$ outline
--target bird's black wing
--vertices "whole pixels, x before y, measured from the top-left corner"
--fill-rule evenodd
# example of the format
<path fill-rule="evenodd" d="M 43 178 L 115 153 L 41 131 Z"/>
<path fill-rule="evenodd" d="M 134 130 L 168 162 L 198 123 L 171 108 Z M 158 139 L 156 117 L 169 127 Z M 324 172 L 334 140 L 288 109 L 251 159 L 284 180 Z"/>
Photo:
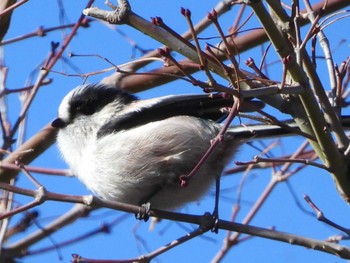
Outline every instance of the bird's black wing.
<path fill-rule="evenodd" d="M 129 105 L 128 109 L 124 111 L 119 115 L 113 117 L 109 122 L 102 126 L 98 133 L 98 137 L 101 137 L 111 133 L 143 125 L 149 122 L 157 121 L 176 116 L 186 115 L 187 116 L 192 116 L 216 121 L 223 118 L 227 114 L 222 111 L 223 108 L 232 106 L 233 102 L 232 98 L 225 98 L 219 94 L 213 95 L 204 94 L 202 95 L 174 95 L 157 98 L 155 99 L 134 101 L 134 105 Z"/>

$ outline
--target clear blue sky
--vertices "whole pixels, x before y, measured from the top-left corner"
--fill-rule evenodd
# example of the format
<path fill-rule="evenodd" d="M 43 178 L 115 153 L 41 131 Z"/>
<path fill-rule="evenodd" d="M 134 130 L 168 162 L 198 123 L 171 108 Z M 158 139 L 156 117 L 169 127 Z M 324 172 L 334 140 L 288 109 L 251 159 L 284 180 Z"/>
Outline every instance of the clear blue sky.
<path fill-rule="evenodd" d="M 279 230 L 322 240 L 340 233 L 303 212 L 296 204 L 296 199 L 303 208 L 309 210 L 303 199 L 303 194 L 308 194 L 330 218 L 347 228 L 350 216 L 350 209 L 339 196 L 329 175 L 317 169 L 309 168 L 289 179 L 290 188 L 284 184 L 279 185 L 265 203 L 259 213 L 252 222 L 253 225 L 269 228 L 274 227 Z M 62 255 L 62 262 L 69 262 L 72 253 L 76 253 L 88 258 L 105 259 L 122 259 L 135 257 L 157 248 L 185 234 L 195 226 L 164 221 L 158 224 L 153 232 L 148 231 L 149 223 L 137 222 L 132 214 L 113 227 L 110 234 L 100 234 L 73 245 L 37 255 L 24 258 L 22 262 L 59 262 Z M 260 238 L 252 238 L 233 248 L 226 258 L 225 262 L 343 262 L 340 258 L 312 250 Z M 5 65 L 9 67 L 7 88 L 18 88 L 26 85 L 31 73 L 46 57 L 50 50 L 50 41 L 62 42 L 62 37 L 70 32 L 69 28 L 65 31 L 55 31 L 42 38 L 35 37 L 24 41 L 8 45 L 3 48 Z M 79 54 L 97 54 L 107 58 L 117 65 L 130 61 L 133 52 L 126 39 L 103 23 L 93 22 L 88 29 L 81 28 L 69 47 L 67 51 Z M 51 73 L 49 77 L 53 79 L 53 84 L 42 87 L 29 113 L 26 137 L 27 139 L 55 118 L 58 106 L 62 98 L 69 90 L 82 83 L 82 78 Z M 152 0 L 146 1 L 131 1 L 134 12 L 146 18 L 159 16 L 180 33 L 187 30 L 186 21 L 179 12 L 181 6 L 191 9 L 194 22 L 204 17 L 216 5 L 216 1 L 191 1 L 187 0 L 169 1 Z M 12 18 L 10 29 L 4 40 L 34 31 L 40 26 L 51 27 L 59 25 L 60 15 L 57 1 L 38 1 L 29 2 L 17 9 Z M 218 234 L 208 233 L 167 252 L 159 258 L 164 262 L 209 262 L 214 256 L 222 245 L 226 232 L 220 230 Z M 88 218 L 84 218 L 61 230 L 31 248 L 34 250 L 64 241 L 98 227 L 104 223 L 110 223 L 125 214 L 117 211 L 99 210 Z M 244 217 L 270 180 L 271 170 L 253 172 L 248 178 L 242 193 L 242 206 L 238 218 L 238 223 Z M 339 64 L 349 53 L 349 20 L 342 20 L 325 32 L 330 39 L 334 39 L 331 43 L 334 53 L 335 62 Z M 76 178 L 65 178 L 43 175 L 34 175 L 50 191 L 71 194 L 89 194 L 86 188 Z M 220 217 L 227 220 L 231 217 L 232 207 L 237 195 L 236 191 L 241 179 L 241 174 L 223 178 Z M 48 202 L 39 207 L 40 215 L 37 226 L 33 226 L 26 234 L 46 225 L 52 220 L 70 209 L 72 205 L 53 202 Z M 144 98 L 177 93 L 195 93 L 201 91 L 185 82 L 177 81 L 139 95 Z M 65 57 L 83 73 L 90 72 L 109 67 L 107 63 L 95 57 L 68 58 L 66 52 Z M 51 168 L 67 168 L 54 146 L 35 161 L 32 165 Z M 62 1 L 64 6 L 64 23 L 74 23 L 78 18 L 87 1 Z M 154 49 L 161 45 L 125 25 L 117 28 L 134 40 L 144 49 Z M 214 199 L 213 190 L 198 204 L 192 204 L 182 209 L 183 212 L 199 214 L 212 210 Z M 275 154 L 289 153 L 301 143 L 302 139 L 283 139 L 282 146 L 276 149 Z M 248 161 L 259 152 L 245 145 L 235 156 L 235 160 Z M 17 95 L 12 95 L 8 98 L 10 119 L 13 121 L 18 114 L 20 106 Z M 65 62 L 61 61 L 53 69 L 69 74 L 78 73 Z M 241 63 L 251 56 L 258 61 L 262 57 L 258 48 L 253 52 L 240 54 Z M 235 19 L 236 12 L 230 12 L 221 19 L 224 29 Z M 19 184 L 23 187 L 34 188 L 24 176 L 20 175 Z M 271 79 L 280 79 L 280 72 L 276 67 L 269 71 Z M 319 66 L 325 87 L 329 83 L 324 66 Z M 107 74 L 90 77 L 87 82 L 98 82 Z M 216 36 L 216 31 L 208 30 L 200 36 L 207 37 Z M 32 199 L 16 196 L 17 201 L 24 204 Z M 135 235 L 141 237 L 148 248 L 145 248 Z M 103 1 L 96 1 L 96 6 L 103 7 Z M 345 38 L 346 42 L 338 47 L 339 42 Z M 202 74 L 196 77 L 206 80 Z M 31 81 L 35 81 L 36 73 Z"/>

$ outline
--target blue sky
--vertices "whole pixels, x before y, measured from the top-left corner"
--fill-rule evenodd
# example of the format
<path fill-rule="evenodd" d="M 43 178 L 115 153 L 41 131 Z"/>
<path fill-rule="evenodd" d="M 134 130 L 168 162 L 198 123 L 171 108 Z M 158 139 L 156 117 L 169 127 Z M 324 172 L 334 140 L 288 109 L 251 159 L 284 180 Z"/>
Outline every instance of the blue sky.
<path fill-rule="evenodd" d="M 121 221 L 114 225 L 110 234 L 99 234 L 93 237 L 66 247 L 22 259 L 21 262 L 61 262 L 68 262 L 74 252 L 88 258 L 105 259 L 122 259 L 135 257 L 153 250 L 185 234 L 195 226 L 164 221 L 160 222 L 152 233 L 148 231 L 149 223 L 135 221 L 133 214 L 126 216 L 121 212 L 101 209 L 52 235 L 30 248 L 34 250 L 64 241 L 122 217 Z M 287 183 L 279 184 L 250 224 L 267 228 L 274 227 L 279 230 L 322 240 L 340 232 L 329 227 L 302 211 L 296 203 L 296 199 L 304 209 L 310 210 L 303 200 L 303 194 L 307 194 L 318 204 L 325 214 L 339 224 L 347 227 L 350 211 L 349 206 L 339 197 L 329 174 L 314 168 L 308 168 L 294 176 Z M 258 262 L 343 262 L 340 258 L 323 253 L 274 241 L 254 237 L 232 249 L 223 262 Z M 46 57 L 50 50 L 50 41 L 62 42 L 62 37 L 71 30 L 50 32 L 46 37 L 35 37 L 20 42 L 7 45 L 2 49 L 5 65 L 10 69 L 6 84 L 9 89 L 22 87 L 28 83 L 31 74 L 34 70 L 33 83 L 37 74 L 36 68 Z M 133 52 L 127 40 L 106 24 L 96 21 L 87 29 L 81 28 L 67 50 L 79 54 L 98 54 L 118 65 L 130 60 Z M 29 112 L 26 134 L 27 139 L 55 118 L 60 101 L 67 92 L 83 82 L 82 78 L 54 73 L 50 73 L 48 77 L 53 79 L 52 84 L 41 88 Z M 150 0 L 146 2 L 136 0 L 131 2 L 134 12 L 147 19 L 156 16 L 161 16 L 166 22 L 180 33 L 187 30 L 187 25 L 180 12 L 180 7 L 189 8 L 192 12 L 192 17 L 195 22 L 201 19 L 216 5 L 216 1 L 205 1 L 201 2 L 186 0 L 170 1 Z M 16 10 L 12 17 L 11 26 L 5 40 L 33 31 L 40 26 L 51 27 L 59 25 L 60 15 L 57 1 L 37 1 L 30 1 Z M 208 233 L 167 252 L 158 258 L 163 262 L 209 262 L 219 250 L 226 233 L 220 230 L 218 234 Z M 255 171 L 250 174 L 242 192 L 242 206 L 237 218 L 237 222 L 243 219 L 270 180 L 272 171 L 268 169 L 263 171 Z M 344 19 L 325 31 L 331 42 L 335 62 L 339 64 L 349 55 L 349 20 Z M 77 179 L 35 174 L 33 175 L 50 191 L 71 194 L 89 194 L 86 189 Z M 236 191 L 242 176 L 238 174 L 223 178 L 220 217 L 229 221 L 232 211 L 232 205 L 238 196 Z M 40 215 L 36 225 L 29 229 L 24 235 L 43 227 L 56 217 L 62 215 L 73 206 L 50 201 L 39 207 Z M 199 93 L 200 89 L 180 80 L 139 94 L 140 98 L 147 98 L 176 93 Z M 109 67 L 106 62 L 96 57 L 82 57 L 68 58 L 65 52 L 65 57 L 81 72 L 86 73 Z M 60 159 L 57 149 L 54 145 L 31 165 L 43 167 L 67 169 L 65 163 Z M 119 26 L 118 29 L 137 42 L 143 49 L 154 49 L 161 45 L 141 33 L 126 26 Z M 64 6 L 64 23 L 74 23 L 78 18 L 87 1 L 62 1 Z M 213 189 L 200 203 L 187 206 L 180 211 L 199 214 L 212 210 L 214 199 Z M 286 137 L 275 151 L 275 155 L 291 152 L 301 144 L 302 139 Z M 16 94 L 8 97 L 9 120 L 14 121 L 21 107 Z M 233 160 L 248 161 L 259 152 L 249 146 L 243 146 Z M 65 62 L 59 61 L 53 69 L 68 74 L 78 73 Z M 258 61 L 261 57 L 261 52 L 259 48 L 239 55 L 242 62 L 251 56 Z M 236 9 L 220 18 L 225 30 L 235 18 Z M 323 61 L 319 60 L 319 71 L 325 86 L 329 84 Z M 281 74 L 278 65 L 269 69 L 270 79 L 280 79 Z M 20 174 L 18 184 L 23 187 L 34 188 L 24 176 Z M 202 33 L 203 37 L 217 36 L 215 30 L 209 29 Z M 109 74 L 90 77 L 87 82 L 97 82 Z M 15 196 L 19 204 L 24 204 L 32 199 L 19 196 Z M 103 1 L 96 1 L 96 6 L 104 7 Z M 202 74 L 195 75 L 202 80 L 206 80 Z M 142 237 L 144 246 L 136 236 Z M 270 63 L 277 58 L 271 55 Z M 253 22 L 248 27 L 258 26 Z M 14 241 L 24 236 L 19 236 L 10 241 Z M 343 38 L 346 42 L 338 46 Z M 136 52 L 136 57 L 140 56 L 140 52 Z"/>

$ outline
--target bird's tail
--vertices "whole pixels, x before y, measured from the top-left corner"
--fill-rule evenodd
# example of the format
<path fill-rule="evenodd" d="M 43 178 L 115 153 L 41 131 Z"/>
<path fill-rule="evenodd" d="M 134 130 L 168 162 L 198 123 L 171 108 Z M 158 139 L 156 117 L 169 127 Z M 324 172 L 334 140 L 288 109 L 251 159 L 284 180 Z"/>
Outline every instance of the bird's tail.
<path fill-rule="evenodd" d="M 291 121 L 285 121 L 280 123 L 280 125 L 258 124 L 243 126 L 232 126 L 228 131 L 229 134 L 240 140 L 247 141 L 253 140 L 264 139 L 279 137 L 296 135 L 300 135 L 306 137 L 306 138 L 311 137 L 302 132 L 296 124 L 295 122 Z M 350 130 L 350 116 L 346 115 L 341 117 L 342 125 L 345 130 Z"/>

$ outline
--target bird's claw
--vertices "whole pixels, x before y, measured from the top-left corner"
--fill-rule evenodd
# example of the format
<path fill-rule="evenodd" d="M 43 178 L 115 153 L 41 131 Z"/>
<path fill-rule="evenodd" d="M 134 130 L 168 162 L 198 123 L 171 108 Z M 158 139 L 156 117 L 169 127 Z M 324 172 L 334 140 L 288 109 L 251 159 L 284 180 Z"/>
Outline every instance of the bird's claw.
<path fill-rule="evenodd" d="M 201 224 L 201 228 L 205 231 L 211 230 L 211 232 L 218 233 L 218 224 L 219 220 L 217 216 L 214 214 L 212 214 L 208 212 L 203 215 L 203 219 Z"/>
<path fill-rule="evenodd" d="M 137 214 L 135 214 L 136 219 L 140 220 L 144 220 L 146 222 L 148 221 L 150 214 L 150 210 L 151 206 L 150 202 L 146 203 L 145 203 L 141 205 Z"/>

